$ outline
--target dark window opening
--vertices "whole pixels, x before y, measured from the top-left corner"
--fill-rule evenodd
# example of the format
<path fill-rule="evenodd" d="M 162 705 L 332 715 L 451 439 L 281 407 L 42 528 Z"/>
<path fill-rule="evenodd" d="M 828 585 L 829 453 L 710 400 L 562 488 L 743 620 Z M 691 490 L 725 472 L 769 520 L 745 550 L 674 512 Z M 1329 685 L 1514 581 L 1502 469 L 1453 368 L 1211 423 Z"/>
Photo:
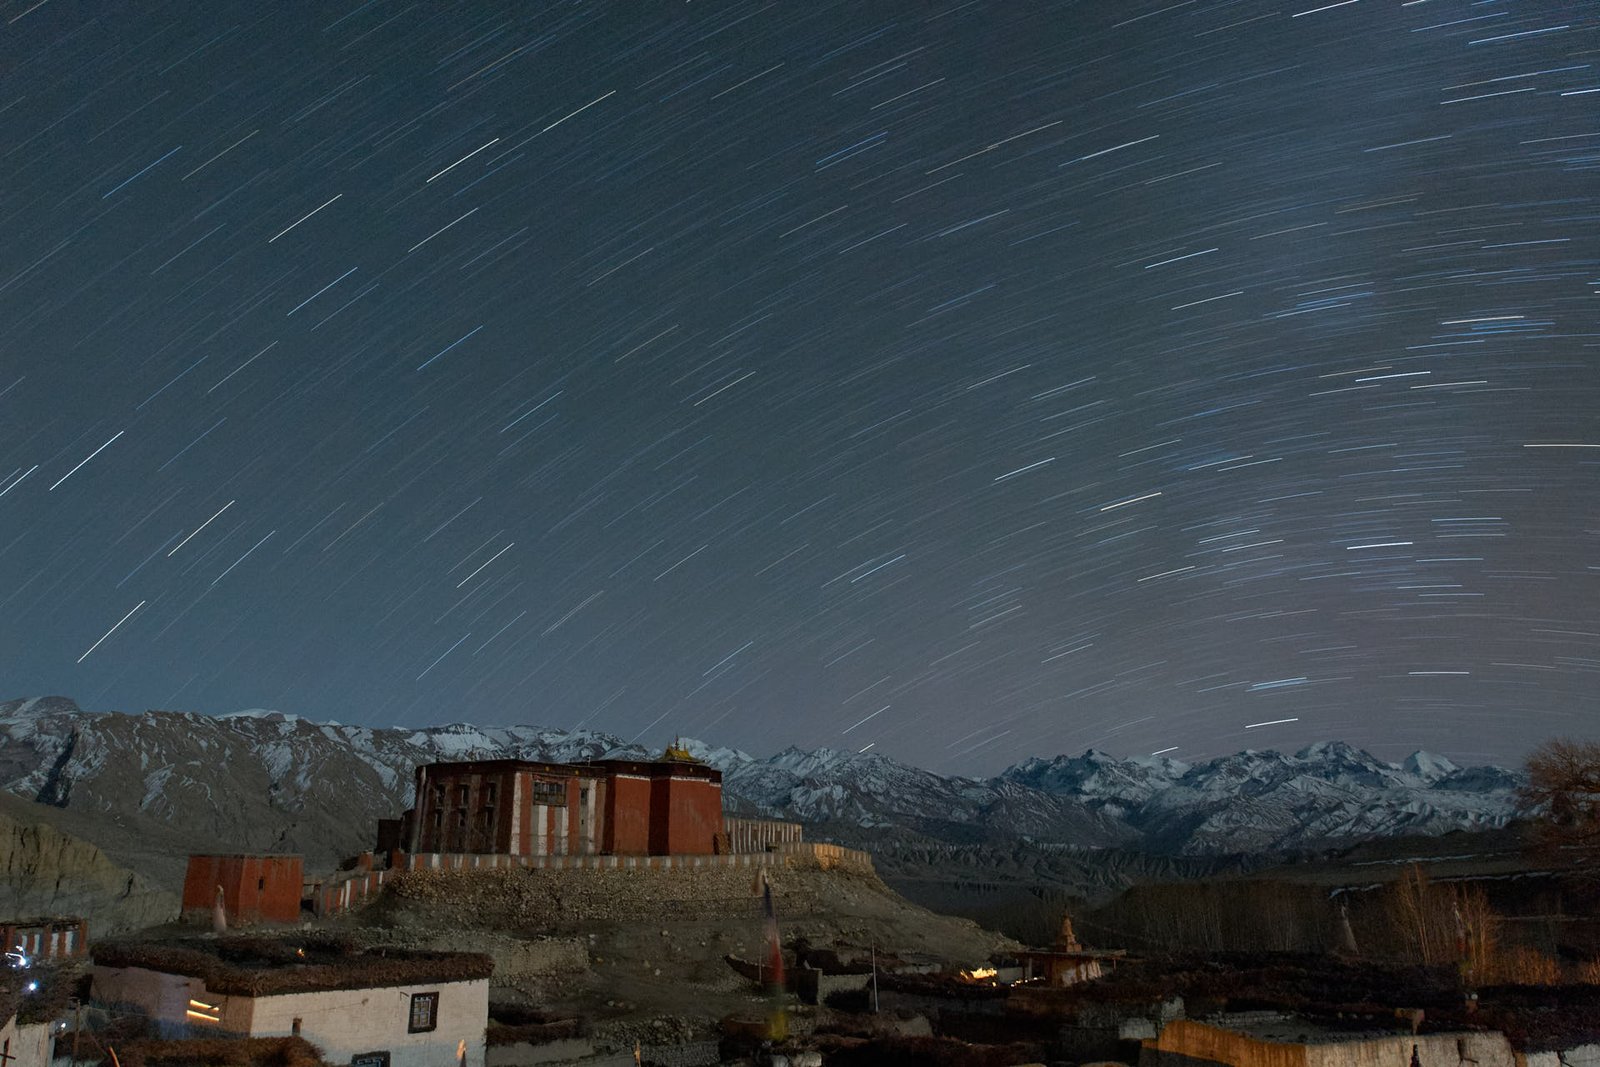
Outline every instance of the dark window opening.
<path fill-rule="evenodd" d="M 264 890 L 265 884 L 265 879 L 265 877 L 258 878 L 258 891 Z"/>
<path fill-rule="evenodd" d="M 408 1032 L 415 1033 L 436 1030 L 439 993 L 437 991 L 412 994 L 408 1019 Z"/>

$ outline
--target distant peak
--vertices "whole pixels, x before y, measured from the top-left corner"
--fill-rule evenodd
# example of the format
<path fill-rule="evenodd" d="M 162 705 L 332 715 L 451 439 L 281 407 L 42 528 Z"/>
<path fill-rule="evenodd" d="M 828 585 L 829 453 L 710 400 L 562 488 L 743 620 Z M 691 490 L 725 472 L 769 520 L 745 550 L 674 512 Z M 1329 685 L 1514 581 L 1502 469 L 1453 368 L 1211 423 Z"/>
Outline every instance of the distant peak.
<path fill-rule="evenodd" d="M 1419 750 L 1406 758 L 1402 765 L 1403 769 L 1425 779 L 1436 779 L 1445 777 L 1459 770 L 1459 766 L 1445 757 Z"/>
<path fill-rule="evenodd" d="M 70 697 L 50 695 L 46 696 L 14 699 L 0 703 L 0 717 L 11 719 L 20 719 L 25 718 L 36 719 L 50 715 L 67 714 L 83 714 L 83 709 Z"/>
<path fill-rule="evenodd" d="M 300 721 L 301 717 L 297 715 L 269 709 L 253 708 L 218 714 L 217 718 L 224 719 L 251 719 L 269 722 L 291 722 Z"/>

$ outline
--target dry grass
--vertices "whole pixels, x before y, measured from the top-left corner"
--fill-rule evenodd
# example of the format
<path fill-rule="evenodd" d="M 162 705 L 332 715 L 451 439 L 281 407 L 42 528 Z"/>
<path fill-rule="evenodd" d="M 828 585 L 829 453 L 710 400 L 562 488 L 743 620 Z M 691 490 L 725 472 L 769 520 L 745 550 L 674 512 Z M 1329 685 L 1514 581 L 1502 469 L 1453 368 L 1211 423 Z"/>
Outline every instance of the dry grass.
<path fill-rule="evenodd" d="M 300 1037 L 275 1038 L 172 1040 L 136 1040 L 114 1048 L 120 1067 L 325 1067 L 320 1050 Z M 109 1066 L 113 1062 L 109 1051 L 100 1062 Z"/>
<path fill-rule="evenodd" d="M 313 936 L 298 938 L 243 937 L 166 943 L 134 941 L 103 942 L 94 946 L 92 953 L 95 964 L 111 967 L 135 967 L 201 978 L 211 992 L 251 996 L 372 987 L 400 986 L 423 982 L 463 981 L 489 978 L 494 968 L 488 955 L 391 949 L 356 951 L 347 940 Z"/>

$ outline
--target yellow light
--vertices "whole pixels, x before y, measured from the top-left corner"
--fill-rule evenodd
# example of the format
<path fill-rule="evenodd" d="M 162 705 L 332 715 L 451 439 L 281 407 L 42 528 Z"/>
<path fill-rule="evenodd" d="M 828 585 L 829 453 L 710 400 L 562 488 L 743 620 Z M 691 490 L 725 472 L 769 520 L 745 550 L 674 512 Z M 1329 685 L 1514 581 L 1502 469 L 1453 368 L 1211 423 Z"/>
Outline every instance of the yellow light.
<path fill-rule="evenodd" d="M 198 1020 L 215 1023 L 220 1021 L 221 1006 L 191 998 L 188 1003 L 188 1008 L 186 1012 L 187 1017 Z"/>

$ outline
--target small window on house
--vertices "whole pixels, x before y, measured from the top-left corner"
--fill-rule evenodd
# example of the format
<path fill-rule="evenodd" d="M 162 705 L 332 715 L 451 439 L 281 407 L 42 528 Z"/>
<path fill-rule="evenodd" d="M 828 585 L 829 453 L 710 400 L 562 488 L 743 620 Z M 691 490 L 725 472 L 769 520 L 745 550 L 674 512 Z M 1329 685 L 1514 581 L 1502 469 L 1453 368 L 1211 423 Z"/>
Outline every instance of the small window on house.
<path fill-rule="evenodd" d="M 436 991 L 412 994 L 411 998 L 408 1021 L 408 1032 L 413 1033 L 436 1030 L 439 993 Z"/>
<path fill-rule="evenodd" d="M 359 1053 L 353 1056 L 350 1062 L 353 1067 L 390 1067 L 390 1053 L 386 1050 Z"/>
<path fill-rule="evenodd" d="M 436 829 L 442 828 L 443 810 L 436 809 L 433 813 L 433 824 Z"/>
<path fill-rule="evenodd" d="M 462 785 L 458 787 L 459 804 L 466 805 L 468 800 L 469 787 L 466 785 Z"/>
<path fill-rule="evenodd" d="M 485 805 L 492 805 L 496 802 L 497 787 L 495 783 L 489 783 L 484 786 L 483 798 Z"/>
<path fill-rule="evenodd" d="M 264 890 L 265 886 L 265 878 L 261 876 L 258 880 L 258 891 Z"/>
<path fill-rule="evenodd" d="M 292 1035 L 297 1037 L 301 1035 L 302 1024 L 302 1020 L 299 1016 L 292 1019 Z"/>
<path fill-rule="evenodd" d="M 463 807 L 457 810 L 457 823 L 458 827 L 465 827 L 467 824 L 467 811 L 465 807 Z"/>

